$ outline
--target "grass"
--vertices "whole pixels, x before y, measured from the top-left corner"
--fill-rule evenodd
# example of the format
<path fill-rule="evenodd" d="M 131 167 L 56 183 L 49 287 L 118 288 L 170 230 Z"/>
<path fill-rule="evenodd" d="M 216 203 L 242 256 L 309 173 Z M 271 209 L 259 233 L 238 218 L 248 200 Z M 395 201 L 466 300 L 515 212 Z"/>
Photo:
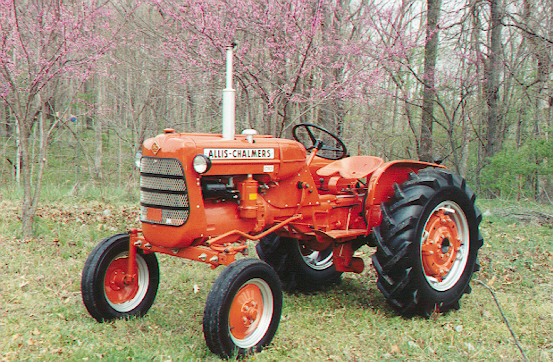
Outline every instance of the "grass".
<path fill-rule="evenodd" d="M 37 218 L 38 237 L 24 241 L 17 238 L 17 193 L 0 189 L 0 248 L 2 255 L 0 262 L 0 361 L 49 360 L 93 361 L 98 360 L 150 360 L 154 361 L 219 360 L 206 348 L 202 330 L 203 307 L 211 284 L 222 268 L 212 271 L 207 265 L 160 255 L 161 282 L 157 299 L 145 318 L 104 323 L 96 323 L 83 307 L 80 294 L 80 273 L 87 256 L 99 240 L 137 225 L 137 206 L 125 190 L 101 194 L 98 200 L 84 194 L 77 198 L 62 192 L 47 191 L 51 201 L 43 203 Z M 285 294 L 282 320 L 273 344 L 262 352 L 246 359 L 258 361 L 290 360 L 339 361 L 392 360 L 501 360 L 514 361 L 523 359 L 512 338 L 489 291 L 474 281 L 472 293 L 463 297 L 459 311 L 429 319 L 405 319 L 395 314 L 376 287 L 376 275 L 370 266 L 361 275 L 345 274 L 341 285 L 315 294 Z M 486 215 L 480 227 L 486 242 L 480 253 L 481 271 L 474 276 L 494 291 L 511 326 L 529 360 L 551 361 L 553 357 L 553 231 L 551 223 L 521 220 L 499 212 L 514 206 L 547 213 L 543 206 L 482 201 L 478 204 Z M 361 251 L 367 260 L 374 251 L 365 246 Z"/>

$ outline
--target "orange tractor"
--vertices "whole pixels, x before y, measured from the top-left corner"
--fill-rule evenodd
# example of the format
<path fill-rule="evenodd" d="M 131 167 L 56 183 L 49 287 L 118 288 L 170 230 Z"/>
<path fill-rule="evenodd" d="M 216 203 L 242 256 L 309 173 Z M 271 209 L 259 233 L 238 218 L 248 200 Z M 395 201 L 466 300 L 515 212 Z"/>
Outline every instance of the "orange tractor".
<path fill-rule="evenodd" d="M 229 46 L 227 62 L 227 87 L 223 103 L 225 109 L 222 134 L 200 134 L 178 133 L 171 129 L 144 142 L 140 161 L 140 210 L 141 228 L 107 238 L 97 245 L 85 263 L 81 284 L 83 301 L 90 314 L 99 321 L 144 315 L 153 304 L 159 284 L 159 271 L 156 252 L 203 262 L 215 268 L 221 265 L 227 266 L 216 279 L 207 298 L 203 320 L 204 335 L 209 349 L 223 358 L 258 351 L 270 343 L 278 328 L 282 306 L 282 290 L 310 290 L 339 282 L 343 272 L 362 273 L 364 260 L 354 254 L 363 245 L 377 247 L 371 261 L 378 274 L 377 286 L 394 308 L 402 315 L 421 314 L 427 316 L 434 312 L 459 308 L 459 299 L 470 290 L 471 275 L 478 269 L 477 255 L 483 241 L 478 229 L 481 215 L 475 205 L 475 195 L 462 178 L 437 164 L 406 160 L 385 162 L 381 158 L 368 156 L 349 156 L 345 145 L 338 137 L 321 127 L 311 124 L 298 124 L 293 129 L 294 141 L 258 134 L 251 129 L 235 136 L 233 120 L 232 50 Z M 258 241 L 256 248 L 259 258 L 235 258 L 238 253 L 247 255 L 247 240 Z"/>

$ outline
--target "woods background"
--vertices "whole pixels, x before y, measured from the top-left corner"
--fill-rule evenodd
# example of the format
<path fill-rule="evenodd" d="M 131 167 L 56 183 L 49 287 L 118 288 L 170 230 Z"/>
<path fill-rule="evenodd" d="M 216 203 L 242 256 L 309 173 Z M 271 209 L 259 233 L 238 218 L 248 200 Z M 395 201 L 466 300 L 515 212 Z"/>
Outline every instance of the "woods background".
<path fill-rule="evenodd" d="M 62 188 L 70 195 L 92 188 L 138 188 L 133 156 L 143 141 L 170 126 L 180 132 L 221 132 L 221 101 L 224 84 L 224 46 L 234 40 L 238 42 L 235 64 L 235 87 L 237 91 L 237 132 L 250 127 L 262 133 L 289 138 L 292 125 L 307 121 L 326 127 L 343 139 L 352 154 L 371 154 L 389 160 L 403 158 L 427 160 L 442 159 L 444 164 L 464 176 L 480 196 L 523 199 L 550 202 L 553 195 L 552 91 L 553 0 L 384 1 L 373 0 L 261 0 L 223 1 L 166 0 L 126 1 L 0 0 L 0 176 L 3 192 L 21 192 L 22 234 L 32 234 L 32 221 L 44 185 Z"/>

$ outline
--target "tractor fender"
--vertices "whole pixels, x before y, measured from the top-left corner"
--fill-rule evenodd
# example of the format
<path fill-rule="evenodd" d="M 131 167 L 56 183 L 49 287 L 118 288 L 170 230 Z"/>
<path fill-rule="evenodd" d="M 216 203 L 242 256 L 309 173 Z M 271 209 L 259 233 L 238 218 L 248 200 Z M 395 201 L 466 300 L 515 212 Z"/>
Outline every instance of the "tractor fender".
<path fill-rule="evenodd" d="M 408 160 L 398 160 L 385 163 L 373 172 L 369 180 L 367 194 L 365 200 L 365 218 L 368 226 L 367 230 L 367 234 L 371 233 L 373 228 L 380 225 L 382 218 L 380 205 L 384 202 L 388 201 L 394 194 L 394 184 L 402 184 L 407 181 L 411 172 L 417 173 L 421 169 L 429 167 L 445 168 L 445 166 L 427 162 Z"/>

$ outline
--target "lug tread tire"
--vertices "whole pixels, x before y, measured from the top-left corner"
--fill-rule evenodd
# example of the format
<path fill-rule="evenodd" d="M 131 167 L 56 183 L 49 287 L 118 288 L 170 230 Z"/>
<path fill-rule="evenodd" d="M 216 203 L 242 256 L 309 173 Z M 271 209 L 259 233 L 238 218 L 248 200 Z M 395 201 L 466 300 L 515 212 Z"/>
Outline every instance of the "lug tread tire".
<path fill-rule="evenodd" d="M 408 180 L 401 185 L 394 184 L 394 196 L 389 202 L 382 205 L 382 224 L 373 230 L 377 248 L 372 258 L 373 265 L 378 275 L 377 286 L 396 311 L 405 316 L 412 316 L 416 314 L 428 317 L 435 311 L 445 312 L 449 310 L 459 308 L 459 300 L 462 295 L 471 291 L 469 284 L 473 272 L 478 270 L 477 256 L 478 250 L 483 244 L 483 239 L 477 228 L 483 216 L 475 205 L 475 194 L 466 184 L 465 180 L 458 175 L 444 169 L 426 168 L 417 173 L 410 173 Z M 425 220 L 421 220 L 424 213 L 429 214 L 438 197 L 442 201 L 451 200 L 460 205 L 467 218 L 469 231 L 469 249 L 467 263 L 458 282 L 445 291 L 434 290 L 426 280 L 420 258 L 420 237 Z"/>
<path fill-rule="evenodd" d="M 217 278 L 213 284 L 206 301 L 203 318 L 203 330 L 206 343 L 211 352 L 222 358 L 227 358 L 235 356 L 240 356 L 259 351 L 271 342 L 278 328 L 282 309 L 282 291 L 280 282 L 277 273 L 266 263 L 257 259 L 241 259 L 227 266 Z M 269 285 L 273 295 L 273 313 L 271 322 L 264 336 L 256 345 L 246 349 L 237 347 L 232 341 L 228 326 L 229 311 L 234 297 L 240 288 L 247 282 L 254 278 L 261 278 Z"/>
<path fill-rule="evenodd" d="M 81 281 L 82 300 L 86 308 L 93 318 L 100 322 L 108 321 L 113 319 L 135 317 L 141 317 L 145 315 L 152 305 L 156 296 L 159 284 L 159 266 L 155 254 L 144 254 L 140 248 L 136 253 L 143 258 L 148 268 L 149 276 L 149 280 L 148 289 L 140 304 L 130 311 L 122 313 L 115 310 L 107 302 L 104 290 L 104 279 L 107 268 L 113 259 L 115 257 L 122 252 L 128 251 L 129 241 L 129 234 L 117 234 L 103 240 L 96 246 L 88 257 L 83 269 Z"/>
<path fill-rule="evenodd" d="M 294 292 L 294 291 L 307 293 L 317 291 L 323 289 L 328 286 L 341 283 L 341 272 L 336 271 L 335 266 L 333 265 L 323 270 L 315 270 L 306 264 L 299 249 L 298 240 L 279 236 L 273 233 L 261 239 L 256 246 L 256 250 L 260 259 L 268 263 L 275 270 L 279 277 L 282 285 L 282 289 L 289 292 Z"/>

